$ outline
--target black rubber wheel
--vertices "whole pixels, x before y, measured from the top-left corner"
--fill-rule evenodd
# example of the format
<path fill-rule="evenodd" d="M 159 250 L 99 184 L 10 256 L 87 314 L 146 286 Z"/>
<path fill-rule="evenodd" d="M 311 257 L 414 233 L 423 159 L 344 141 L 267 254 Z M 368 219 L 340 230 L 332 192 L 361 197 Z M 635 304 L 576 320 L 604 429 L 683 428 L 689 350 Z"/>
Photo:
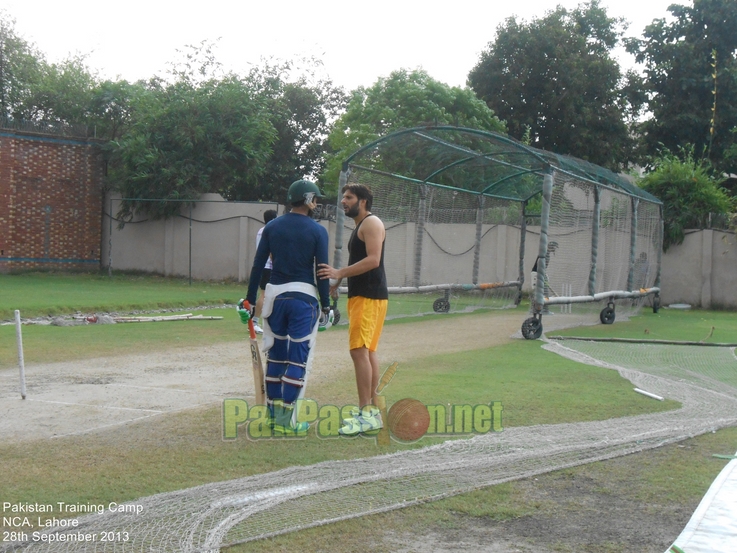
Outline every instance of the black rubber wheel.
<path fill-rule="evenodd" d="M 440 313 L 446 313 L 450 311 L 450 303 L 447 299 L 443 298 L 439 298 L 434 301 L 433 306 L 433 311 Z"/>
<path fill-rule="evenodd" d="M 660 301 L 659 297 L 654 297 L 652 305 L 653 313 L 658 313 L 658 312 L 660 308 Z"/>
<path fill-rule="evenodd" d="M 540 319 L 534 317 L 530 317 L 523 322 L 521 329 L 522 334 L 524 338 L 529 340 L 538 339 L 542 334 L 543 329 L 542 324 Z"/>
<path fill-rule="evenodd" d="M 603 324 L 612 324 L 615 320 L 615 311 L 613 307 L 608 306 L 601 311 L 600 315 L 600 319 Z"/>

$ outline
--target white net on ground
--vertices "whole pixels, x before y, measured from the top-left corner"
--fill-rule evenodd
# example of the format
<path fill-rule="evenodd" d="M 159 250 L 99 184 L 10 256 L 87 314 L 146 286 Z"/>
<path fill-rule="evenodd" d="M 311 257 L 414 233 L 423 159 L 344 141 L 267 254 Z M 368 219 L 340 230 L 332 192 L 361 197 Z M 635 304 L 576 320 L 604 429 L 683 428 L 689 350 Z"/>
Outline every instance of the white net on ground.
<path fill-rule="evenodd" d="M 734 348 L 600 342 L 569 340 L 547 343 L 544 348 L 579 361 L 617 370 L 638 388 L 682 403 L 680 410 L 601 421 L 514 428 L 415 450 L 351 461 L 332 461 L 152 496 L 130 503 L 141 508 L 139 512 L 94 514 L 79 518 L 79 527 L 45 533 L 58 540 L 3 544 L 0 551 L 100 552 L 104 551 L 213 552 L 223 547 L 355 517 L 387 511 L 533 475 L 649 449 L 737 423 L 737 359 Z M 72 540 L 75 535 L 127 532 L 128 541 L 96 542 Z"/>

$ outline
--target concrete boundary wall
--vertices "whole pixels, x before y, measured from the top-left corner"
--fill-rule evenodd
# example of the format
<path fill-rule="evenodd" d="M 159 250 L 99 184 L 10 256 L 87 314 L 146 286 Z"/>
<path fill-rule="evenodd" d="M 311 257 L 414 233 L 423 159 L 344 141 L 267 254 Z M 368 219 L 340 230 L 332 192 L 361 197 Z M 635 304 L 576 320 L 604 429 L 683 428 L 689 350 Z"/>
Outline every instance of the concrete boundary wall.
<path fill-rule="evenodd" d="M 662 304 L 667 305 L 671 303 L 686 303 L 697 307 L 712 308 L 737 309 L 737 236 L 733 231 L 711 230 L 687 230 L 684 242 L 677 246 L 671 246 L 663 256 L 662 267 Z"/>
<path fill-rule="evenodd" d="M 257 232 L 263 225 L 263 212 L 275 208 L 281 215 L 286 208 L 275 203 L 245 202 L 228 202 L 216 194 L 207 194 L 192 208 L 190 228 L 189 208 L 183 208 L 178 217 L 155 221 L 140 216 L 120 229 L 108 215 L 112 203 L 114 217 L 120 205 L 120 198 L 114 196 L 106 198 L 104 210 L 101 251 L 101 265 L 104 270 L 110 263 L 114 270 L 133 270 L 198 279 L 247 281 L 255 253 Z M 696 307 L 737 309 L 737 237 L 734 232 L 714 230 L 689 230 L 683 244 L 671 247 L 662 257 L 661 303 L 666 306 L 672 303 L 687 303 Z M 481 259 L 480 283 L 517 279 L 519 227 L 501 226 L 488 236 L 495 259 Z M 392 258 L 387 258 L 388 272 L 412 268 L 412 246 L 414 225 L 408 223 L 392 230 L 387 234 L 407 247 L 395 251 Z M 529 274 L 537 254 L 539 227 L 528 227 L 526 245 L 524 290 L 529 290 Z M 458 225 L 435 225 L 431 230 L 435 238 L 452 244 L 460 240 Z M 448 281 L 447 266 L 435 267 L 429 262 L 423 269 L 423 281 L 438 283 Z M 331 264 L 334 248 L 335 223 L 322 221 L 330 236 L 329 251 Z M 462 270 L 461 281 L 470 281 L 470 261 L 469 266 Z M 468 233 L 476 230 L 469 225 Z"/>
<path fill-rule="evenodd" d="M 120 196 L 108 196 L 105 203 L 103 222 L 101 252 L 101 265 L 103 269 L 111 266 L 113 270 L 133 270 L 205 280 L 230 280 L 247 281 L 256 249 L 256 234 L 263 225 L 264 212 L 272 208 L 282 214 L 285 208 L 275 203 L 259 202 L 227 202 L 219 194 L 204 194 L 191 210 L 183 205 L 178 216 L 165 219 L 153 220 L 145 216 L 137 216 L 120 228 L 115 218 L 120 205 Z"/>

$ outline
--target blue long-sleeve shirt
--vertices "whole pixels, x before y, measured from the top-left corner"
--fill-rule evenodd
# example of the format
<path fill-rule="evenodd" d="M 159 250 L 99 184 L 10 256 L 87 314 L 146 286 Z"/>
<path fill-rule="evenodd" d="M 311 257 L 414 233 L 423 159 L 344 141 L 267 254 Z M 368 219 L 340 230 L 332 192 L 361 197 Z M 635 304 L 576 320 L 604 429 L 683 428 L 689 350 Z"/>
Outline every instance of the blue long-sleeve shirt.
<path fill-rule="evenodd" d="M 293 282 L 303 282 L 317 286 L 320 303 L 323 308 L 330 306 L 329 289 L 329 281 L 325 279 L 316 279 L 315 272 L 319 263 L 328 263 L 328 234 L 326 229 L 307 216 L 294 213 L 287 213 L 269 222 L 264 228 L 255 256 L 246 298 L 251 305 L 255 305 L 258 287 L 264 266 L 270 254 L 272 258 L 272 268 L 270 283 L 278 285 Z"/>

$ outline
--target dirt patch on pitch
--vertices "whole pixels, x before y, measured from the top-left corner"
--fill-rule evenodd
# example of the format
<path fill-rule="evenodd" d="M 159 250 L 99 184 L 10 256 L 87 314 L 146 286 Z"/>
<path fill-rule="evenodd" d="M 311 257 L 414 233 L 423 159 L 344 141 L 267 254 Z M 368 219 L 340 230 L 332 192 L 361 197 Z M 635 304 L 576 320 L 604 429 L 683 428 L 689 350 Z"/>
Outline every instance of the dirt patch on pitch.
<path fill-rule="evenodd" d="M 243 348 L 226 343 L 206 347 L 172 349 L 152 354 L 134 355 L 30 366 L 26 366 L 27 400 L 20 399 L 17 368 L 0 370 L 0 440 L 9 441 L 58 437 L 100 430 L 156 417 L 163 414 L 216 404 L 229 397 L 252 398 L 254 389 L 249 357 L 244 355 Z M 386 326 L 379 351 L 382 360 L 400 362 L 429 355 L 489 347 L 520 337 L 519 329 L 525 315 L 520 310 L 469 315 L 463 318 L 438 316 Z M 333 379 L 337 372 L 353 371 L 347 348 L 347 327 L 340 326 L 319 334 L 315 358 L 308 386 L 318 386 Z M 555 316 L 546 321 L 546 330 L 582 323 L 579 317 L 572 316 Z"/>

